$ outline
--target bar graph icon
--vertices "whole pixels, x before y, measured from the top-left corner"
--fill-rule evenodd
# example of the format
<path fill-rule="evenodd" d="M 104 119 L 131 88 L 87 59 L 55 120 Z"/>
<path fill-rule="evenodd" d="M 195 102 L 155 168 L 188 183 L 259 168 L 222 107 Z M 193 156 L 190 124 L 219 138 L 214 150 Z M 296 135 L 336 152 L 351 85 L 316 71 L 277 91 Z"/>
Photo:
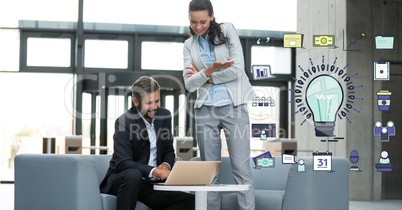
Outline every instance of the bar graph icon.
<path fill-rule="evenodd" d="M 266 79 L 275 78 L 276 76 L 271 73 L 271 66 L 269 65 L 253 65 L 252 67 L 252 71 L 254 80 Z"/>

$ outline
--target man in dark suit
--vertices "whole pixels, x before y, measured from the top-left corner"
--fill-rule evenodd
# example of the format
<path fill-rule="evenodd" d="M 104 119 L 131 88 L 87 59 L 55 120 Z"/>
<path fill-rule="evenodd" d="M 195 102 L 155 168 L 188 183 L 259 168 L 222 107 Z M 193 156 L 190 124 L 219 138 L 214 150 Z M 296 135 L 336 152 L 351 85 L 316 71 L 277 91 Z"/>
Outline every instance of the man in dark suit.
<path fill-rule="evenodd" d="M 138 200 L 153 209 L 180 210 L 194 209 L 195 203 L 195 199 L 193 194 L 181 192 L 157 191 L 153 189 L 153 182 L 162 181 L 168 177 L 175 160 L 172 131 L 171 114 L 168 110 L 160 107 L 160 88 L 158 83 L 153 78 L 144 76 L 136 80 L 132 87 L 132 95 L 134 106 L 118 118 L 115 123 L 114 144 L 114 152 L 107 173 L 100 186 L 101 192 L 117 196 L 117 210 L 134 210 Z"/>

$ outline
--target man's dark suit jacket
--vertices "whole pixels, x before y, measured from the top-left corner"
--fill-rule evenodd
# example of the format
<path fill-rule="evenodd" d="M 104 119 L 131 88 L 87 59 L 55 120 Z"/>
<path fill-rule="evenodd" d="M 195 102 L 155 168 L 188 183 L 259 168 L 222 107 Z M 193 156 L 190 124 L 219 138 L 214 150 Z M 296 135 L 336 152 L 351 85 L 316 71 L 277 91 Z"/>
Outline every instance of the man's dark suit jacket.
<path fill-rule="evenodd" d="M 100 186 L 101 191 L 106 192 L 110 189 L 111 186 L 107 184 L 108 178 L 112 175 L 123 171 L 127 169 L 138 169 L 142 174 L 145 179 L 149 179 L 149 174 L 153 167 L 148 165 L 150 153 L 150 143 L 146 127 L 143 118 L 138 113 L 137 109 L 134 106 L 118 118 L 115 123 L 114 144 L 114 152 L 107 172 Z M 166 162 L 173 168 L 175 157 L 173 145 L 171 114 L 169 110 L 163 108 L 159 108 L 155 117 L 154 124 L 157 140 L 156 146 L 157 148 L 157 165 Z"/>

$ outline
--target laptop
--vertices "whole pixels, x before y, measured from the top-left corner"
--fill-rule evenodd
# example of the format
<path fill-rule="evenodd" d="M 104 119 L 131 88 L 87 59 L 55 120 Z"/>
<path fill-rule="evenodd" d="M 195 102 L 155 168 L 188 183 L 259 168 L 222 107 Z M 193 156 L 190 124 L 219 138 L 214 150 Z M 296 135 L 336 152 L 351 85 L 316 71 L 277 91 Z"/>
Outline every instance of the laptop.
<path fill-rule="evenodd" d="M 169 176 L 164 183 L 157 183 L 159 184 L 171 186 L 188 185 L 210 185 L 213 179 L 220 167 L 223 161 L 176 161 Z"/>

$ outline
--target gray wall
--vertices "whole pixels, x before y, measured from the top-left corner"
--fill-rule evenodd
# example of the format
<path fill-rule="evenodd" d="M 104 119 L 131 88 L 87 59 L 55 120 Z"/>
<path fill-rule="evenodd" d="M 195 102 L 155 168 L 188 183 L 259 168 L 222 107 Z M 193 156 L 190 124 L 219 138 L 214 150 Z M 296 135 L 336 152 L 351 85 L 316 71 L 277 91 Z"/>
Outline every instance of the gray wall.
<path fill-rule="evenodd" d="M 295 137 L 299 140 L 298 145 L 300 151 L 298 155 L 311 155 L 311 151 L 332 151 L 333 155 L 348 158 L 352 150 L 358 150 L 360 158 L 357 165 L 364 171 L 350 173 L 350 200 L 378 200 L 383 198 L 387 189 L 383 187 L 383 177 L 389 176 L 376 171 L 374 165 L 378 160 L 384 143 L 380 143 L 377 137 L 373 135 L 374 122 L 379 119 L 384 125 L 389 117 L 378 111 L 376 92 L 383 88 L 384 82 L 373 80 L 373 62 L 382 59 L 391 62 L 391 77 L 395 74 L 392 70 L 401 66 L 402 58 L 400 50 L 402 46 L 401 40 L 402 18 L 398 13 L 402 15 L 402 1 L 364 0 L 298 0 L 298 27 L 297 32 L 304 34 L 304 49 L 297 49 L 296 65 L 300 65 L 305 70 L 311 67 L 310 58 L 316 65 L 321 63 L 321 56 L 325 57 L 325 64 L 331 65 L 337 56 L 336 66 L 342 68 L 347 65 L 347 76 L 358 74 L 352 80 L 354 85 L 363 85 L 363 87 L 355 90 L 355 96 L 362 97 L 363 101 L 354 100 L 353 107 L 357 109 L 358 113 L 354 111 L 346 112 L 350 122 L 344 118 L 336 120 L 335 135 L 346 138 L 336 143 L 320 143 L 321 138 L 316 137 L 312 120 L 300 125 L 305 116 L 297 114 L 295 118 Z M 374 35 L 395 35 L 395 50 L 375 50 Z M 313 47 L 312 36 L 320 34 L 335 35 L 337 48 L 319 47 Z M 303 74 L 297 67 L 296 73 L 297 79 Z M 397 166 L 392 175 L 401 174 Z M 393 139 L 397 141 L 397 134 L 386 147 L 390 148 Z M 392 104 L 391 108 L 397 108 L 399 104 Z M 398 97 L 398 93 L 393 93 L 392 97 Z M 357 42 L 348 48 L 349 44 L 355 41 Z M 393 159 L 402 159 L 395 155 Z M 361 37 L 363 32 L 365 36 Z"/>

